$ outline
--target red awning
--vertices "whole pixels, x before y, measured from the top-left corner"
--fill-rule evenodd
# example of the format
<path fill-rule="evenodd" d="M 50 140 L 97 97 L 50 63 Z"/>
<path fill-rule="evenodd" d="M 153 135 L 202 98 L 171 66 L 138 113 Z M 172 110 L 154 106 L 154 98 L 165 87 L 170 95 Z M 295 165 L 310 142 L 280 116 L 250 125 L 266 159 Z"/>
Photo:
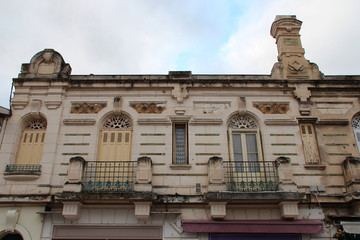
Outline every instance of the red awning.
<path fill-rule="evenodd" d="M 218 233 L 323 233 L 323 224 L 322 220 L 314 219 L 316 220 L 224 220 L 220 221 L 208 220 L 183 220 L 183 231 L 186 232 Z"/>

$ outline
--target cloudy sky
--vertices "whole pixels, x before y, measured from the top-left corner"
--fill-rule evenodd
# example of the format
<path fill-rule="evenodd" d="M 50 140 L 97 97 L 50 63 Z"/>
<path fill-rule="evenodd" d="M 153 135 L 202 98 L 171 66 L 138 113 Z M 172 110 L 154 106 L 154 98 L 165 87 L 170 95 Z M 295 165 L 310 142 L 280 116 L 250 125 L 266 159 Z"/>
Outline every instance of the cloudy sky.
<path fill-rule="evenodd" d="M 12 78 L 17 77 L 22 63 L 28 63 L 36 53 L 46 48 L 52 48 L 59 52 L 72 68 L 72 74 L 166 74 L 171 70 L 190 70 L 195 74 L 217 73 L 246 74 L 269 74 L 277 56 L 275 41 L 270 35 L 270 27 L 276 15 L 296 15 L 302 22 L 301 37 L 306 59 L 318 64 L 321 71 L 326 75 L 360 75 L 360 64 L 359 60 L 360 50 L 360 0 L 354 0 L 219 0 L 35 0 L 0 0 L 0 106 L 8 107 Z"/>

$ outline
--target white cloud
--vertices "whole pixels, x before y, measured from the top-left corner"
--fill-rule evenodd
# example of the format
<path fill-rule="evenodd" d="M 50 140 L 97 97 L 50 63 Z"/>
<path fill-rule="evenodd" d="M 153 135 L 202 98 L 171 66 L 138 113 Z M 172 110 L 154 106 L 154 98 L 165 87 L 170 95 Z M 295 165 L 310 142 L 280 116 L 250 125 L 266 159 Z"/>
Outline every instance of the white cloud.
<path fill-rule="evenodd" d="M 91 0 L 37 0 L 33 1 L 19 0 L 11 1 L 0 1 L 0 81 L 2 85 L 0 92 L 0 105 L 7 107 L 12 78 L 17 76 L 20 70 L 21 64 L 29 62 L 32 56 L 45 48 L 55 48 L 71 66 L 74 74 L 105 74 L 154 73 L 165 74 L 170 70 L 191 70 L 196 73 L 270 74 L 272 66 L 276 61 L 277 51 L 275 41 L 269 34 L 271 24 L 277 14 L 294 14 L 304 23 L 301 32 L 307 59 L 318 64 L 323 74 L 360 74 L 356 58 L 360 52 L 359 44 L 360 40 L 360 15 L 356 12 L 360 7 L 359 0 L 332 1 L 328 0 L 276 0 L 272 1 L 264 0 L 247 1 L 237 0 L 171 0 L 109 0 L 105 1 Z"/>

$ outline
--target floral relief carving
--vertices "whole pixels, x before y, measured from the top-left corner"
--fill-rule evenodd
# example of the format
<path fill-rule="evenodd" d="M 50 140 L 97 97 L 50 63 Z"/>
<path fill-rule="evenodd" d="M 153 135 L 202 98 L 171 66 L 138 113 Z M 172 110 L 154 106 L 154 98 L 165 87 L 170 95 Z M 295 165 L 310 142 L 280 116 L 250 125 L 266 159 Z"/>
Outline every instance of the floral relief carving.
<path fill-rule="evenodd" d="M 239 116 L 232 119 L 229 124 L 229 128 L 238 129 L 257 129 L 258 127 L 255 121 L 251 118 L 247 116 Z"/>
<path fill-rule="evenodd" d="M 71 109 L 70 113 L 81 114 L 86 114 L 97 113 L 102 109 L 106 107 L 108 105 L 105 103 L 72 103 Z"/>
<path fill-rule="evenodd" d="M 163 112 L 166 108 L 164 103 L 145 103 L 141 102 L 143 103 L 132 103 L 129 105 L 139 113 L 152 113 L 159 114 Z"/>
<path fill-rule="evenodd" d="M 353 118 L 352 124 L 352 127 L 355 129 L 360 129 L 360 115 L 356 116 Z"/>
<path fill-rule="evenodd" d="M 260 110 L 263 114 L 286 114 L 290 109 L 289 104 L 287 103 L 254 103 L 253 105 L 256 109 Z"/>
<path fill-rule="evenodd" d="M 132 129 L 132 125 L 129 119 L 125 117 L 121 116 L 115 116 L 106 120 L 106 121 L 103 126 L 103 129 L 125 129 L 130 130 Z"/>

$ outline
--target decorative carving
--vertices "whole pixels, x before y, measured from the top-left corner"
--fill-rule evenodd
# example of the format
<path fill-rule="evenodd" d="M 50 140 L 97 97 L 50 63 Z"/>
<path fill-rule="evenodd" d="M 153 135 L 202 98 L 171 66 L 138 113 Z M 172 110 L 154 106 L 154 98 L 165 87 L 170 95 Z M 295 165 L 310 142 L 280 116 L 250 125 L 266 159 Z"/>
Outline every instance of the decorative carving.
<path fill-rule="evenodd" d="M 178 103 L 182 103 L 183 102 L 186 97 L 187 99 L 188 93 L 187 88 L 179 85 L 175 85 L 173 90 L 172 91 L 172 96 L 176 99 Z"/>
<path fill-rule="evenodd" d="M 288 103 L 254 103 L 253 106 L 259 110 L 264 114 L 286 114 L 289 110 L 290 108 Z"/>
<path fill-rule="evenodd" d="M 32 130 L 42 129 L 46 129 L 47 123 L 45 121 L 41 120 L 36 120 L 32 122 L 31 122 L 26 125 L 25 129 Z"/>
<path fill-rule="evenodd" d="M 14 210 L 8 210 L 6 214 L 5 227 L 5 232 L 14 232 L 15 230 L 16 225 L 18 221 L 19 215 L 20 213 L 18 209 Z"/>
<path fill-rule="evenodd" d="M 352 121 L 352 128 L 355 129 L 360 129 L 360 115 L 358 115 L 354 117 Z"/>
<path fill-rule="evenodd" d="M 102 109 L 106 107 L 108 105 L 105 103 L 72 103 L 70 113 L 81 114 L 88 114 L 97 113 Z"/>
<path fill-rule="evenodd" d="M 132 127 L 131 122 L 127 118 L 120 116 L 117 116 L 110 118 L 104 123 L 103 128 L 106 129 L 132 129 Z"/>
<path fill-rule="evenodd" d="M 257 129 L 258 127 L 255 121 L 251 118 L 247 116 L 237 116 L 231 120 L 229 124 L 229 128 L 240 129 Z"/>
<path fill-rule="evenodd" d="M 164 103 L 146 103 L 140 102 L 142 103 L 131 103 L 130 106 L 135 109 L 138 113 L 152 113 L 159 114 L 163 112 L 166 108 Z"/>

